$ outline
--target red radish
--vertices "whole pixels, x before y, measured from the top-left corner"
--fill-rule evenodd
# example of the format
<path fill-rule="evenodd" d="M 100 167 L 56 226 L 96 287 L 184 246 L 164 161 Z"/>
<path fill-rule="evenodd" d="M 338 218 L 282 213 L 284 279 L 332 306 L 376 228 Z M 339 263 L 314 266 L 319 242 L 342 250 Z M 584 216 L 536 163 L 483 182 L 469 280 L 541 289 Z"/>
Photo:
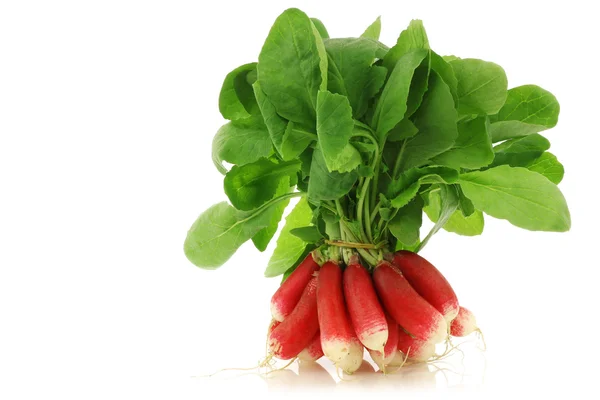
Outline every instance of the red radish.
<path fill-rule="evenodd" d="M 371 350 L 382 351 L 388 339 L 388 330 L 385 315 L 376 294 L 370 274 L 365 267 L 360 264 L 357 255 L 353 255 L 350 260 L 343 274 L 343 281 L 344 293 L 349 314 L 353 325 L 360 341 L 366 348 Z"/>
<path fill-rule="evenodd" d="M 336 363 L 336 366 L 340 368 L 347 374 L 351 374 L 355 372 L 359 369 L 362 364 L 364 355 L 364 348 L 358 339 L 357 335 L 353 335 L 350 340 L 349 352 L 342 360 Z"/>
<path fill-rule="evenodd" d="M 467 336 L 473 332 L 478 330 L 475 317 L 473 313 L 469 310 L 461 306 L 459 312 L 457 316 L 452 322 L 450 326 L 450 332 L 452 336 L 458 336 L 456 337 Z"/>
<path fill-rule="evenodd" d="M 272 319 L 269 325 L 268 330 L 268 335 L 270 335 L 275 328 L 282 323 L 274 319 Z"/>
<path fill-rule="evenodd" d="M 322 265 L 317 278 L 318 282 L 317 296 L 318 316 L 322 347 L 324 354 L 336 364 L 346 357 L 350 352 L 351 341 L 356 335 L 350 321 L 344 301 L 342 286 L 342 273 L 341 269 L 337 263 L 333 261 L 329 261 Z"/>
<path fill-rule="evenodd" d="M 281 285 L 274 294 L 271 299 L 271 314 L 274 319 L 281 322 L 291 313 L 298 302 L 307 284 L 315 272 L 320 268 L 314 259 L 311 252 L 298 266 Z"/>
<path fill-rule="evenodd" d="M 319 329 L 319 322 L 317 314 L 317 278 L 313 277 L 307 284 L 298 303 L 290 315 L 273 330 L 269 337 L 269 347 L 272 354 L 277 357 L 283 360 L 290 359 L 298 355 L 310 342 Z"/>
<path fill-rule="evenodd" d="M 409 251 L 402 250 L 395 253 L 393 257 L 393 264 L 397 266 L 411 286 L 426 300 L 442 314 L 448 323 L 454 319 L 458 313 L 459 307 L 457 296 L 449 283 L 439 270 L 424 258 L 417 254 Z"/>
<path fill-rule="evenodd" d="M 316 361 L 324 355 L 322 349 L 320 336 L 320 332 L 317 332 L 312 339 L 308 346 L 299 353 L 298 356 L 299 359 L 305 361 Z"/>
<path fill-rule="evenodd" d="M 398 335 L 398 326 L 395 320 L 388 314 L 385 315 L 389 334 L 388 340 L 385 346 L 383 354 L 378 351 L 369 351 L 373 359 L 382 371 L 395 357 L 397 351 Z"/>
<path fill-rule="evenodd" d="M 383 302 L 385 309 L 394 319 L 400 325 L 413 335 L 419 339 L 436 343 L 443 341 L 447 335 L 447 324 L 443 316 L 414 290 L 397 267 L 386 261 L 381 261 L 375 268 L 373 275 L 376 290 Z"/>
<path fill-rule="evenodd" d="M 382 357 L 382 353 L 377 351 L 371 350 L 369 349 L 368 351 L 372 359 L 379 368 L 379 369 L 383 371 L 390 361 L 386 360 Z M 393 356 L 392 359 L 393 361 Z"/>
<path fill-rule="evenodd" d="M 389 367 L 399 367 L 405 364 L 406 358 L 404 354 L 399 350 L 397 350 L 393 358 L 388 364 Z"/>
<path fill-rule="evenodd" d="M 435 343 L 428 341 L 423 341 L 412 337 L 401 328 L 398 328 L 398 337 L 397 346 L 398 350 L 408 356 L 408 359 L 421 362 L 426 361 L 435 355 Z"/>
<path fill-rule="evenodd" d="M 384 360 L 387 362 L 392 360 L 395 354 L 397 349 L 398 331 L 398 326 L 395 320 L 388 314 L 386 314 L 386 319 L 388 326 L 388 333 L 389 331 L 388 341 L 385 346 L 384 351 Z"/>

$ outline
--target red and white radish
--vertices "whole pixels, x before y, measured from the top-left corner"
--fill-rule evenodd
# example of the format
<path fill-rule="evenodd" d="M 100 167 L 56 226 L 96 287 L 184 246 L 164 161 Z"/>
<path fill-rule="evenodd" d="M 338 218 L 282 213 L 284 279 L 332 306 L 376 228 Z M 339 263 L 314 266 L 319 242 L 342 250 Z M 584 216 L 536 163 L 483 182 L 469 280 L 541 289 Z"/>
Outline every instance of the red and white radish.
<path fill-rule="evenodd" d="M 381 370 L 385 370 L 385 366 L 389 365 L 395 356 L 397 351 L 398 333 L 398 325 L 394 319 L 388 314 L 385 315 L 389 334 L 387 343 L 386 343 L 383 354 L 379 351 L 371 350 L 369 352 L 371 356 Z"/>
<path fill-rule="evenodd" d="M 270 335 L 275 328 L 280 325 L 281 322 L 278 321 L 274 319 L 272 319 L 269 325 L 268 330 L 268 336 L 270 336 Z"/>
<path fill-rule="evenodd" d="M 448 327 L 446 321 L 440 312 L 439 312 L 415 291 L 397 267 L 386 261 L 380 261 L 373 273 L 373 278 L 376 290 L 383 303 L 385 309 L 394 319 L 400 325 L 418 339 L 435 343 L 442 342 L 447 336 Z"/>
<path fill-rule="evenodd" d="M 411 360 L 421 362 L 426 361 L 435 355 L 435 342 L 420 340 L 412 337 L 401 328 L 399 328 L 398 332 L 397 349 Z"/>
<path fill-rule="evenodd" d="M 392 359 L 388 364 L 387 366 L 390 367 L 399 367 L 405 364 L 406 358 L 406 356 L 399 350 L 397 350 Z"/>
<path fill-rule="evenodd" d="M 298 302 L 307 284 L 314 274 L 320 267 L 315 261 L 311 252 L 280 286 L 271 298 L 271 314 L 274 319 L 281 322 L 291 313 Z"/>
<path fill-rule="evenodd" d="M 458 313 L 459 309 L 459 305 L 457 297 L 450 284 L 437 268 L 424 258 L 413 252 L 403 250 L 395 253 L 393 257 L 393 263 L 399 269 L 410 284 L 416 291 L 420 295 L 442 314 L 448 323 L 454 319 Z"/>
<path fill-rule="evenodd" d="M 343 372 L 347 374 L 351 374 L 355 372 L 359 369 L 362 364 L 364 355 L 364 348 L 356 335 L 353 335 L 350 340 L 349 350 L 347 355 L 344 356 L 342 360 L 336 363 L 336 366 L 342 369 Z"/>
<path fill-rule="evenodd" d="M 451 335 L 459 337 L 466 336 L 470 334 L 478 329 L 475 317 L 473 313 L 469 310 L 461 306 L 459 312 L 457 316 L 452 322 L 450 326 L 450 331 Z"/>
<path fill-rule="evenodd" d="M 345 358 L 350 353 L 351 341 L 356 335 L 350 321 L 344 300 L 342 286 L 342 270 L 336 262 L 332 261 L 327 261 L 321 268 L 317 277 L 318 281 L 317 298 L 319 327 L 321 335 L 321 341 L 322 349 L 325 355 L 336 364 Z"/>
<path fill-rule="evenodd" d="M 271 354 L 283 360 L 291 359 L 299 354 L 302 350 L 308 346 L 319 329 L 319 322 L 317 314 L 317 278 L 313 277 L 305 287 L 298 303 L 294 309 L 285 320 L 275 327 L 269 336 L 269 347 Z"/>
<path fill-rule="evenodd" d="M 353 255 L 343 274 L 343 284 L 346 303 L 352 324 L 359 339 L 364 346 L 369 350 L 382 351 L 388 339 L 388 328 L 383 310 L 377 297 L 370 274 L 366 268 L 360 264 L 358 256 Z"/>
<path fill-rule="evenodd" d="M 316 361 L 321 358 L 324 354 L 322 350 L 320 335 L 320 332 L 317 332 L 307 347 L 298 354 L 298 358 L 303 361 Z"/>

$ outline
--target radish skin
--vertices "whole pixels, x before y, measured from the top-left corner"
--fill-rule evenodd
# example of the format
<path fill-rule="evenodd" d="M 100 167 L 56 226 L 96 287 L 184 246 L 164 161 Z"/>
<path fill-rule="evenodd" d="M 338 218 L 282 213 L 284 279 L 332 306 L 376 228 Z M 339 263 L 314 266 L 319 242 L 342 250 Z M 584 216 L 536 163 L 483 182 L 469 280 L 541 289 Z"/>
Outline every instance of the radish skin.
<path fill-rule="evenodd" d="M 336 364 L 343 360 L 346 356 L 350 354 L 351 346 L 351 341 L 356 335 L 350 321 L 344 301 L 342 286 L 342 272 L 337 262 L 329 261 L 322 265 L 317 278 L 318 279 L 317 300 L 319 327 L 321 336 L 321 343 L 323 352 L 330 360 Z"/>
<path fill-rule="evenodd" d="M 421 256 L 413 252 L 403 250 L 395 253 L 393 257 L 393 263 L 402 273 L 411 286 L 426 300 L 443 315 L 448 324 L 455 318 L 459 311 L 459 305 L 457 297 L 450 284 L 437 268 Z"/>
<path fill-rule="evenodd" d="M 350 341 L 349 351 L 347 355 L 340 361 L 336 363 L 336 366 L 340 368 L 347 374 L 352 374 L 358 370 L 362 364 L 364 355 L 364 347 L 355 335 Z"/>
<path fill-rule="evenodd" d="M 298 358 L 303 361 L 316 361 L 321 358 L 324 354 L 322 350 L 320 335 L 320 332 L 317 332 L 307 347 L 298 354 Z"/>
<path fill-rule="evenodd" d="M 406 358 L 404 354 L 399 350 L 397 350 L 393 358 L 389 363 L 387 366 L 390 367 L 399 367 L 405 364 L 405 360 Z"/>
<path fill-rule="evenodd" d="M 435 343 L 441 342 L 446 338 L 448 327 L 446 321 L 440 312 L 439 312 L 415 291 L 397 267 L 386 261 L 381 261 L 374 270 L 373 277 L 376 290 L 383 303 L 385 309 L 394 319 L 400 325 L 418 339 Z"/>
<path fill-rule="evenodd" d="M 435 355 L 435 343 L 428 341 L 423 341 L 412 337 L 401 328 L 398 331 L 398 336 L 397 347 L 399 351 L 408 356 L 408 359 L 420 362 L 426 361 Z"/>
<path fill-rule="evenodd" d="M 274 329 L 269 336 L 269 346 L 271 354 L 282 360 L 290 359 L 298 355 L 303 349 L 307 347 L 319 328 L 317 312 L 317 277 L 310 280 L 306 286 L 298 303 L 290 315 Z"/>
<path fill-rule="evenodd" d="M 389 314 L 385 314 L 389 334 L 387 343 L 386 343 L 383 354 L 381 352 L 373 350 L 369 350 L 370 355 L 381 370 L 384 370 L 385 366 L 389 365 L 395 357 L 397 351 L 398 337 L 398 325 Z"/>
<path fill-rule="evenodd" d="M 281 285 L 274 294 L 271 299 L 271 314 L 274 319 L 281 322 L 291 313 L 298 302 L 302 294 L 304 289 L 314 274 L 320 267 L 315 261 L 311 252 L 298 266 Z"/>
<path fill-rule="evenodd" d="M 386 319 L 388 326 L 388 330 L 389 334 L 388 339 L 388 343 L 386 343 L 384 350 L 384 356 L 386 360 L 391 360 L 395 354 L 397 349 L 398 331 L 398 326 L 395 320 L 388 314 L 386 314 Z"/>
<path fill-rule="evenodd" d="M 461 337 L 466 336 L 470 334 L 478 329 L 475 317 L 473 313 L 469 310 L 461 306 L 459 312 L 457 316 L 452 322 L 450 326 L 450 332 L 452 336 Z"/>
<path fill-rule="evenodd" d="M 343 274 L 343 285 L 345 298 L 349 314 L 357 335 L 360 341 L 366 348 L 371 350 L 382 351 L 388 339 L 388 328 L 383 310 L 376 294 L 371 277 L 366 268 L 359 263 L 358 256 L 353 255 Z"/>
<path fill-rule="evenodd" d="M 268 329 L 268 333 L 269 337 L 270 335 L 275 328 L 280 325 L 281 322 L 278 321 L 274 319 L 272 319 L 269 325 Z"/>

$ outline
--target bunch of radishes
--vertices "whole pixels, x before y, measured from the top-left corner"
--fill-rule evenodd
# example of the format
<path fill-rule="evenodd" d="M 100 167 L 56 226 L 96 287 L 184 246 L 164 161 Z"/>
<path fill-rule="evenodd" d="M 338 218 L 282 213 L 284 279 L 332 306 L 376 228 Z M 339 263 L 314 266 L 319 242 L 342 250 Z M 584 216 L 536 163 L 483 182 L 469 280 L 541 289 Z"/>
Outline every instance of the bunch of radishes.
<path fill-rule="evenodd" d="M 465 336 L 478 329 L 473 314 L 459 305 L 455 292 L 440 271 L 418 254 L 408 251 L 399 251 L 381 260 L 371 272 L 363 265 L 357 255 L 352 255 L 345 266 L 331 259 L 319 264 L 322 257 L 317 251 L 309 254 L 282 284 L 272 297 L 271 304 L 272 322 L 269 329 L 268 345 L 271 355 L 285 361 L 297 357 L 302 360 L 316 361 L 324 355 L 345 372 L 351 374 L 361 366 L 365 347 L 383 372 L 387 366 L 399 366 L 407 360 L 423 362 L 435 357 L 435 345 L 445 340 L 450 336 Z"/>

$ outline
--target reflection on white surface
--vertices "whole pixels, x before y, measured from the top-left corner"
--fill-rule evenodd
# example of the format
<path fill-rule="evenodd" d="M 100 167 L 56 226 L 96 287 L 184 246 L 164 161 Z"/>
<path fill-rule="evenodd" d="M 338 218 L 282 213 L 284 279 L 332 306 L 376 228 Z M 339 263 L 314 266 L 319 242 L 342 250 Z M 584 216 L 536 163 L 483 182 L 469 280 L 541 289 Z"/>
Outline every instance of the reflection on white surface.
<path fill-rule="evenodd" d="M 483 387 L 486 370 L 486 360 L 484 352 L 477 341 L 472 338 L 464 341 L 448 355 L 436 361 L 410 365 L 383 374 L 366 353 L 362 364 L 358 371 L 351 375 L 341 374 L 325 357 L 316 363 L 296 361 L 284 369 L 278 370 L 256 372 L 227 371 L 208 379 L 233 384 L 247 384 L 249 380 L 261 380 L 266 386 L 266 390 L 274 394 L 286 392 L 297 392 L 332 393 L 366 391 L 403 391 L 420 392 L 437 390 L 448 391 L 477 390 Z M 219 385 L 218 382 L 212 381 L 208 386 Z M 285 362 L 276 366 L 283 367 Z"/>

